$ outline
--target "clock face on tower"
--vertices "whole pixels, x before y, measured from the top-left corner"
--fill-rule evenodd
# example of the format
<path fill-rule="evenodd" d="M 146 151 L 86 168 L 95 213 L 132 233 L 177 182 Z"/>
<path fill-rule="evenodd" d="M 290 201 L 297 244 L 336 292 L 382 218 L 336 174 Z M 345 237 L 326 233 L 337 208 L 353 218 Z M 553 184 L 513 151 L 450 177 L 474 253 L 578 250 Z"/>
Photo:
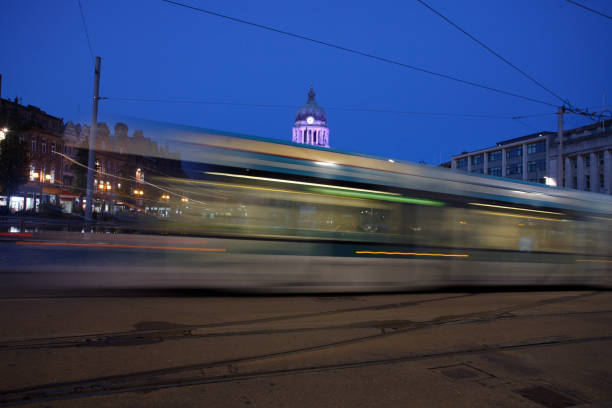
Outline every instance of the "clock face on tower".
<path fill-rule="evenodd" d="M 308 116 L 306 120 L 308 124 L 313 124 L 314 122 L 314 118 L 312 116 Z"/>

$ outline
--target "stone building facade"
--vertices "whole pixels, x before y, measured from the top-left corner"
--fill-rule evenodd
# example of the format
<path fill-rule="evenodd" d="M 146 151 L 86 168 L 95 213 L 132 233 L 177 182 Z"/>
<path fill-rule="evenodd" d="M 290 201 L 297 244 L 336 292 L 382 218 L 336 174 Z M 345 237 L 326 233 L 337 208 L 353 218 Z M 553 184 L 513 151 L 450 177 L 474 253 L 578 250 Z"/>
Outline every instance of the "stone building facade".
<path fill-rule="evenodd" d="M 43 203 L 49 203 L 53 205 L 59 205 L 60 196 L 66 192 L 63 183 L 63 160 L 60 154 L 64 149 L 63 133 L 64 129 L 63 119 L 52 116 L 32 105 L 24 106 L 18 100 L 12 101 L 0 98 L 0 121 L 4 127 L 8 122 L 19 123 L 22 128 L 19 135 L 20 139 L 26 144 L 28 151 L 27 156 L 28 160 L 27 169 L 28 182 L 21 187 L 19 193 L 10 198 L 10 202 L 6 204 L 14 211 L 29 210 L 35 210 Z"/>
<path fill-rule="evenodd" d="M 608 120 L 565 131 L 563 135 L 563 177 L 559 178 L 559 138 L 555 132 L 542 132 L 499 142 L 495 146 L 471 152 L 467 152 L 451 157 L 451 168 L 463 171 L 559 186 L 581 190 L 608 194 L 612 194 L 612 120 Z"/>
<path fill-rule="evenodd" d="M 612 120 L 605 121 L 570 130 L 564 133 L 562 156 L 563 172 L 561 181 L 558 174 L 559 144 L 556 134 L 551 139 L 549 150 L 550 175 L 557 180 L 557 184 L 569 188 L 607 194 L 612 194 Z"/>

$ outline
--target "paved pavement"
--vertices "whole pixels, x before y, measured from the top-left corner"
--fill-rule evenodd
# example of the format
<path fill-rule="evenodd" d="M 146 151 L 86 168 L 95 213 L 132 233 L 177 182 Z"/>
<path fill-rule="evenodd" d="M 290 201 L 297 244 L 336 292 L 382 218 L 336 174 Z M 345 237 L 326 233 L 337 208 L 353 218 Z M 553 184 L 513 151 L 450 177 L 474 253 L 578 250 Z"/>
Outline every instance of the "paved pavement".
<path fill-rule="evenodd" d="M 117 293 L 102 292 L 96 296 L 5 297 L 0 300 L 0 406 L 22 404 L 32 407 L 141 407 L 196 406 L 262 407 L 368 406 L 522 407 L 612 406 L 612 291 L 575 291 L 458 293 L 454 292 L 343 296 L 225 296 L 186 291 Z"/>

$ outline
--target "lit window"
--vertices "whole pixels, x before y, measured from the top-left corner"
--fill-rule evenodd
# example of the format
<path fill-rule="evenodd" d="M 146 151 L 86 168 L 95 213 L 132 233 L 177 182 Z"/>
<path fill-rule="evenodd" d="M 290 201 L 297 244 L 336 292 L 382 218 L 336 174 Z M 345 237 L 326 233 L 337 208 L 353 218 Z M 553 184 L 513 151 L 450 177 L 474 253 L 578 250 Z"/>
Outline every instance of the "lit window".
<path fill-rule="evenodd" d="M 144 173 L 139 167 L 136 172 L 136 180 L 140 182 L 143 182 L 144 180 Z"/>

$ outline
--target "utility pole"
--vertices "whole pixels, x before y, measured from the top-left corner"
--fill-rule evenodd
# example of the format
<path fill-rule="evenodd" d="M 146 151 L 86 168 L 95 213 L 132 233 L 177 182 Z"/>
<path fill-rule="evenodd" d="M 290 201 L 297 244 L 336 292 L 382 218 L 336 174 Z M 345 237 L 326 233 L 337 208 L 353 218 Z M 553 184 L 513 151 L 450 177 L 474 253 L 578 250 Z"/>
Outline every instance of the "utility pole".
<path fill-rule="evenodd" d="M 92 116 L 89 139 L 88 166 L 87 174 L 86 207 L 85 217 L 87 221 L 92 221 L 93 190 L 94 173 L 95 159 L 96 135 L 97 125 L 98 106 L 99 96 L 100 72 L 101 61 L 101 57 L 96 57 L 94 76 L 93 103 L 92 112 Z"/>
<path fill-rule="evenodd" d="M 562 106 L 558 108 L 557 116 L 558 114 L 558 129 L 557 133 L 559 142 L 558 149 L 558 159 L 557 182 L 557 186 L 564 187 L 563 176 L 564 172 L 563 171 L 564 167 L 563 158 L 563 118 L 565 107 Z"/>

